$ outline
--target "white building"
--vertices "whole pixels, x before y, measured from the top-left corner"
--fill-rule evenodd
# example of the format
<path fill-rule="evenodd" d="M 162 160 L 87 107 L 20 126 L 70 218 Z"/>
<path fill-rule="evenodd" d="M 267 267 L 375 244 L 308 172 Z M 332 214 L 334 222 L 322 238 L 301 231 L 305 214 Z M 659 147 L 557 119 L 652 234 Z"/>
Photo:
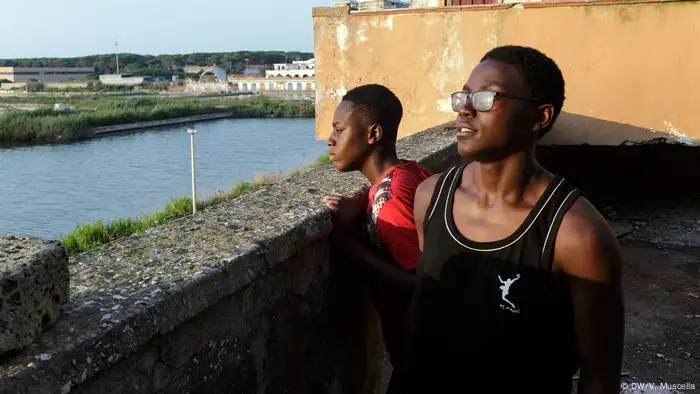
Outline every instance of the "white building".
<path fill-rule="evenodd" d="M 298 78 L 315 77 L 314 60 L 313 58 L 305 61 L 294 61 L 291 63 L 280 63 L 274 64 L 274 70 L 266 70 L 265 75 L 267 78 L 274 77 Z"/>
<path fill-rule="evenodd" d="M 348 6 L 351 11 L 375 11 L 389 9 L 409 8 L 411 5 L 408 1 L 392 0 L 340 0 L 335 2 L 335 6 Z"/>

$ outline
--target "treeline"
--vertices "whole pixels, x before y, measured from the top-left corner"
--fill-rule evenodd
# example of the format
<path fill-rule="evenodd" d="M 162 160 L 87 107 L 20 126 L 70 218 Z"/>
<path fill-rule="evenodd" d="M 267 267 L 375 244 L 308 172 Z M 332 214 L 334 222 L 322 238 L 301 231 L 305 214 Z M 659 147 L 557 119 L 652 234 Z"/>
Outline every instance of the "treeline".
<path fill-rule="evenodd" d="M 210 66 L 215 64 L 225 69 L 228 73 L 239 74 L 243 73 L 246 65 L 269 65 L 276 63 L 290 62 L 296 60 L 307 60 L 313 58 L 313 53 L 302 52 L 264 51 L 239 51 L 233 52 L 178 54 L 168 54 L 155 56 L 126 53 L 119 53 L 119 59 L 120 71 L 149 76 L 170 78 L 174 74 L 182 73 L 185 66 Z M 69 58 L 38 58 L 16 59 L 0 59 L 0 67 L 94 67 L 96 74 L 103 74 L 116 73 L 116 60 L 114 54 L 106 54 Z"/>

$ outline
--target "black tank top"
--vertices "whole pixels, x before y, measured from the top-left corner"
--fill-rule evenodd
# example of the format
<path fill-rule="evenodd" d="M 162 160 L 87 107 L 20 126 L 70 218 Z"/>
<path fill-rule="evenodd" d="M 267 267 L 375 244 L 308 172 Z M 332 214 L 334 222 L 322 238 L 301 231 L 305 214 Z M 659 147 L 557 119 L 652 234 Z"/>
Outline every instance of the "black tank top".
<path fill-rule="evenodd" d="M 561 219 L 581 193 L 560 176 L 555 177 L 520 227 L 507 238 L 492 242 L 475 242 L 464 237 L 457 229 L 452 216 L 454 196 L 467 164 L 447 170 L 439 179 L 429 205 L 424 223 L 424 249 L 419 258 L 424 274 L 418 305 L 416 345 L 420 391 L 424 393 L 571 393 L 572 377 L 578 367 L 574 344 L 571 303 L 567 283 L 562 274 L 552 271 L 554 244 Z"/>

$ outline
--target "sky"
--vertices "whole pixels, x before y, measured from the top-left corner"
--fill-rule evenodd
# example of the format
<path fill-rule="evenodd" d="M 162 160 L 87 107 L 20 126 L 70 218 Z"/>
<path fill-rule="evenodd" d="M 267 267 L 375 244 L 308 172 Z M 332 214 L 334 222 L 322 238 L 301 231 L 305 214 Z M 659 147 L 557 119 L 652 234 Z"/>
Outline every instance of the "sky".
<path fill-rule="evenodd" d="M 334 0 L 211 0 L 205 1 L 159 0 L 0 0 L 0 58 L 51 57 L 72 57 L 95 54 L 113 53 L 115 37 L 119 43 L 119 52 L 157 55 L 199 52 L 223 52 L 245 50 L 272 50 L 313 52 L 312 7 L 333 5 Z"/>

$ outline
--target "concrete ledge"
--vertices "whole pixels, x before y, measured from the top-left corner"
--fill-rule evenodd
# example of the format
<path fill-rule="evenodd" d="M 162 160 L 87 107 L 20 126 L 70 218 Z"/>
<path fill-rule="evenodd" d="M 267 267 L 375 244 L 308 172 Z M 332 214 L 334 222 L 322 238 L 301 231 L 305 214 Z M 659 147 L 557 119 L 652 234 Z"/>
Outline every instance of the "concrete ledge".
<path fill-rule="evenodd" d="M 97 136 L 112 133 L 148 128 L 171 125 L 213 120 L 228 118 L 234 116 L 229 112 L 222 112 L 220 113 L 206 114 L 160 120 L 149 121 L 107 126 L 96 127 L 92 129 L 92 133 Z"/>
<path fill-rule="evenodd" d="M 68 259 L 65 250 L 56 242 L 20 236 L 0 236 L 0 355 L 9 351 L 21 349 L 30 344 L 46 329 L 54 324 L 68 298 L 69 286 Z"/>
<path fill-rule="evenodd" d="M 264 278 L 270 272 L 284 268 L 291 257 L 319 242 L 332 230 L 330 216 L 320 200 L 328 194 L 352 195 L 368 187 L 360 174 L 339 174 L 331 167 L 311 171 L 297 178 L 283 181 L 194 215 L 110 244 L 72 259 L 70 266 L 72 295 L 63 317 L 31 347 L 0 364 L 0 393 L 66 393 L 87 381 L 105 373 L 137 352 L 143 353 L 144 346 L 159 337 L 173 332 L 179 326 Z M 458 159 L 452 131 L 440 126 L 399 141 L 399 154 L 404 158 L 415 159 L 434 171 L 442 169 L 447 163 Z M 296 279 L 302 287 L 310 278 L 301 276 Z"/>
<path fill-rule="evenodd" d="M 625 1 L 613 0 L 594 0 L 572 1 L 546 0 L 542 2 L 529 2 L 521 3 L 524 8 L 537 8 L 560 7 L 589 6 L 601 6 L 618 5 L 622 6 L 638 4 L 653 3 L 666 3 L 696 1 L 694 0 L 629 0 Z"/>

